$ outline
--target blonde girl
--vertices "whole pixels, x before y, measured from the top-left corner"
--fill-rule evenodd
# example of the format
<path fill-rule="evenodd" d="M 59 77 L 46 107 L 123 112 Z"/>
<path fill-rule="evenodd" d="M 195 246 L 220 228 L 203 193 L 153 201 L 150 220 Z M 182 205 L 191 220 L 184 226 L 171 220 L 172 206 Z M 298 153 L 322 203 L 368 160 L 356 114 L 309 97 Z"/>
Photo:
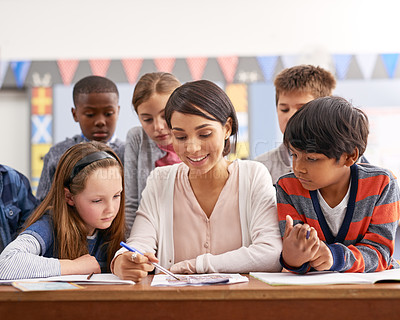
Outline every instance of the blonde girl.
<path fill-rule="evenodd" d="M 172 74 L 163 72 L 158 72 L 154 73 L 147 73 L 141 77 L 135 87 L 132 99 L 132 104 L 142 126 L 134 127 L 128 132 L 126 140 L 124 162 L 125 170 L 126 210 L 127 235 L 128 237 L 141 199 L 141 195 L 146 185 L 147 177 L 154 168 L 174 164 L 181 161 L 173 149 L 171 132 L 166 123 L 164 112 L 166 104 L 170 95 L 180 84 L 179 80 Z"/>

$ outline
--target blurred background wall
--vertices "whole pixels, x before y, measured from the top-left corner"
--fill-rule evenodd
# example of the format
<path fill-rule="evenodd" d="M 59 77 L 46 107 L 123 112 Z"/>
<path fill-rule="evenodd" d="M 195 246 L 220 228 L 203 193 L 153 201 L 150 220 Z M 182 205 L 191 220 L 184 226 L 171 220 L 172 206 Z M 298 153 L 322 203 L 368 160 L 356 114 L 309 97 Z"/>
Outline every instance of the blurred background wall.
<path fill-rule="evenodd" d="M 224 88 L 233 101 L 238 113 L 241 126 L 239 157 L 251 158 L 276 146 L 282 139 L 277 126 L 273 80 L 275 74 L 284 68 L 303 63 L 319 65 L 332 71 L 339 80 L 335 94 L 343 96 L 367 111 L 371 121 L 371 134 L 366 155 L 371 162 L 387 167 L 400 175 L 400 145 L 397 140 L 400 133 L 400 68 L 399 64 L 400 42 L 399 2 L 394 0 L 371 1 L 351 0 L 320 1 L 314 0 L 268 0 L 138 1 L 72 0 L 68 1 L 48 0 L 0 0 L 0 112 L 1 116 L 0 163 L 8 164 L 30 177 L 34 188 L 41 169 L 41 159 L 51 145 L 79 132 L 79 126 L 73 122 L 71 114 L 73 84 L 80 78 L 90 74 L 104 75 L 116 82 L 120 91 L 121 114 L 116 133 L 124 141 L 127 130 L 138 123 L 130 102 L 135 82 L 144 72 L 167 71 L 175 73 L 182 82 L 204 78 L 214 81 Z"/>

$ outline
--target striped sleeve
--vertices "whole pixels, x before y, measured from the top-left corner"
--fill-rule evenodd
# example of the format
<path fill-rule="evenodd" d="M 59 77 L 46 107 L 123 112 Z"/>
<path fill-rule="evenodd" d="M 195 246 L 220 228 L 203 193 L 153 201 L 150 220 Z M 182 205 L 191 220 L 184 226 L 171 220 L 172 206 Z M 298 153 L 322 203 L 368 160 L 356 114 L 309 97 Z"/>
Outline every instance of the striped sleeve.
<path fill-rule="evenodd" d="M 289 215 L 292 217 L 294 225 L 299 223 L 303 223 L 305 219 L 297 210 L 292 200 L 293 193 L 298 198 L 306 196 L 300 192 L 290 183 L 296 182 L 295 178 L 290 178 L 281 178 L 276 185 L 277 191 L 277 206 L 279 225 L 281 236 L 282 238 L 285 230 L 286 222 L 286 216 Z M 290 182 L 286 185 L 285 183 L 286 181 Z"/>
<path fill-rule="evenodd" d="M 314 210 L 310 194 L 308 190 L 304 189 L 298 179 L 292 174 L 285 176 L 279 180 L 276 186 L 277 192 L 277 205 L 279 224 L 281 235 L 283 237 L 286 224 L 286 216 L 289 215 L 292 217 L 294 225 L 301 223 L 301 224 L 306 223 L 316 229 L 321 240 L 325 241 L 317 216 Z"/>
<path fill-rule="evenodd" d="M 358 272 L 371 272 L 382 271 L 391 268 L 392 257 L 394 250 L 395 236 L 398 224 L 400 212 L 400 204 L 399 200 L 400 196 L 399 188 L 396 179 L 392 177 L 382 175 L 378 177 L 371 178 L 369 182 L 377 184 L 381 180 L 381 187 L 380 194 L 373 208 L 365 208 L 361 207 L 362 210 L 368 211 L 372 210 L 372 214 L 370 217 L 366 216 L 363 220 L 359 222 L 365 224 L 366 232 L 363 238 L 359 242 L 352 245 L 335 244 L 343 247 L 339 250 L 344 252 L 344 262 L 341 269 L 335 271 Z M 371 188 L 362 188 L 369 190 L 374 189 L 371 184 Z M 356 225 L 356 221 L 351 223 Z"/>
<path fill-rule="evenodd" d="M 286 225 L 286 216 L 289 215 L 292 217 L 294 225 L 301 223 L 302 225 L 306 220 L 308 223 L 305 212 L 297 209 L 302 207 L 306 208 L 311 205 L 312 206 L 309 193 L 299 186 L 298 181 L 293 175 L 281 179 L 276 183 L 277 193 L 277 207 L 280 231 L 282 239 L 284 234 Z M 309 271 L 311 267 L 309 261 L 298 268 L 294 268 L 286 264 L 281 253 L 279 261 L 282 267 L 294 273 L 303 274 Z"/>
<path fill-rule="evenodd" d="M 33 236 L 29 234 L 21 234 L 12 242 L 6 247 L 0 255 L 0 279 L 5 280 L 22 279 L 58 276 L 61 274 L 61 269 L 59 260 L 54 258 L 48 258 L 40 256 L 41 248 L 39 241 Z"/>

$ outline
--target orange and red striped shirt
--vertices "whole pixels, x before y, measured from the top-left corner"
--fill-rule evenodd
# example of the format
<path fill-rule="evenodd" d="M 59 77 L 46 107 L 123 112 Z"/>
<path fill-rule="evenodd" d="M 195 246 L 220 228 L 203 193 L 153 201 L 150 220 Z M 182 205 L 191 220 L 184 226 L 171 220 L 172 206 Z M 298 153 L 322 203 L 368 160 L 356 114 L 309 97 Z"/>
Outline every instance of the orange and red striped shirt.
<path fill-rule="evenodd" d="M 367 164 L 354 164 L 351 168 L 351 184 L 350 195 L 344 220 L 337 235 L 333 236 L 325 219 L 318 201 L 317 192 L 304 189 L 298 179 L 291 173 L 280 178 L 277 184 L 277 201 L 280 232 L 283 237 L 286 222 L 285 218 L 288 214 L 293 218 L 294 224 L 301 223 L 306 223 L 315 228 L 320 239 L 326 243 L 331 250 L 334 262 L 330 270 L 345 272 L 373 272 L 400 267 L 393 257 L 395 237 L 400 215 L 400 193 L 396 178 L 387 170 Z M 302 273 L 307 272 L 311 268 L 307 265 L 300 269 L 290 271 Z"/>

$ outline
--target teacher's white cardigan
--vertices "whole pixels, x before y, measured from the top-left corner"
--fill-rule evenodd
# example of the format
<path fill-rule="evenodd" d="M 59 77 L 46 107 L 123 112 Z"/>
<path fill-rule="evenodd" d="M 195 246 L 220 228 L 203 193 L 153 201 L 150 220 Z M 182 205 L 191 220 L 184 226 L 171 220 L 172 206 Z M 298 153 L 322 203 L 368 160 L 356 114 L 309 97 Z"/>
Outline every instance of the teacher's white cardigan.
<path fill-rule="evenodd" d="M 272 184 L 271 176 L 265 166 L 257 162 L 249 160 L 237 160 L 239 167 L 239 201 L 240 219 L 242 234 L 242 247 L 219 255 L 205 254 L 196 257 L 196 273 L 233 272 L 247 273 L 251 271 L 258 271 L 275 272 L 281 270 L 279 259 L 282 248 L 282 243 L 279 230 L 276 203 L 275 189 Z M 131 232 L 127 243 L 140 251 L 156 253 L 161 265 L 167 268 L 171 267 L 174 263 L 173 226 L 173 196 L 176 174 L 179 166 L 184 166 L 187 172 L 188 168 L 185 164 L 181 163 L 170 166 L 155 168 L 148 178 Z M 126 251 L 123 247 L 117 252 L 116 256 Z"/>

